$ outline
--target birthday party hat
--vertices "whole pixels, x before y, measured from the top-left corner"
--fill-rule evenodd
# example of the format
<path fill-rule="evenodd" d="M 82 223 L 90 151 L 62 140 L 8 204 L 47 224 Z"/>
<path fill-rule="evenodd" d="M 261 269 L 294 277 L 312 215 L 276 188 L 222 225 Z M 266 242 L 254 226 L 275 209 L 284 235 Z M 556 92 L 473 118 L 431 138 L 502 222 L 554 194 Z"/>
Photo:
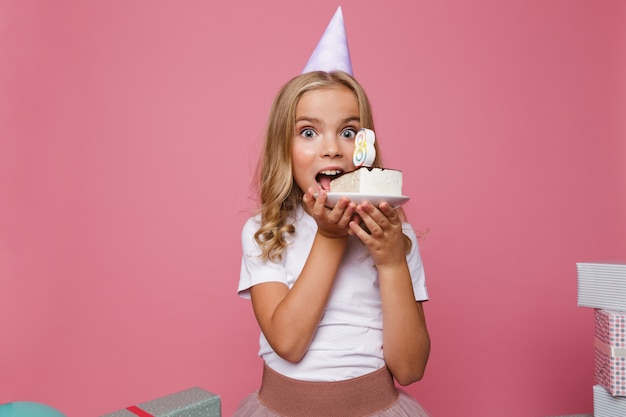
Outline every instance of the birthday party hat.
<path fill-rule="evenodd" d="M 302 72 L 302 74 L 319 70 L 329 72 L 335 70 L 341 70 L 353 76 L 352 68 L 342 10 L 340 6 L 335 13 Z"/>

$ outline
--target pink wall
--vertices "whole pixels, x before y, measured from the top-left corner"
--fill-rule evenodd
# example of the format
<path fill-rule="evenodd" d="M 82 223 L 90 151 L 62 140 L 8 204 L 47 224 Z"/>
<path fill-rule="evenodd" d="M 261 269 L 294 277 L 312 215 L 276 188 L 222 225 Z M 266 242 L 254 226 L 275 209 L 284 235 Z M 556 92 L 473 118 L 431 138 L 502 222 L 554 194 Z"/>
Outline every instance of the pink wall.
<path fill-rule="evenodd" d="M 300 71 L 338 3 L 327 0 L 307 4 L 289 1 L 252 2 L 86 1 L 4 0 L 0 6 L 0 403 L 26 399 L 47 403 L 76 417 L 97 415 L 195 385 L 222 395 L 224 416 L 230 415 L 241 398 L 258 386 L 261 363 L 256 356 L 257 330 L 249 304 L 236 296 L 240 257 L 239 232 L 251 208 L 250 179 L 271 98 L 282 83 Z M 343 6 L 356 75 L 371 94 L 386 164 L 405 171 L 408 214 L 417 228 L 430 231 L 421 245 L 432 299 L 425 307 L 434 346 L 425 378 L 408 389 L 437 417 L 476 416 L 528 417 L 592 411 L 593 357 L 593 311 L 576 307 L 576 261 L 626 258 L 626 61 L 626 5 L 623 1 L 519 0 L 369 2 L 344 0 Z"/>

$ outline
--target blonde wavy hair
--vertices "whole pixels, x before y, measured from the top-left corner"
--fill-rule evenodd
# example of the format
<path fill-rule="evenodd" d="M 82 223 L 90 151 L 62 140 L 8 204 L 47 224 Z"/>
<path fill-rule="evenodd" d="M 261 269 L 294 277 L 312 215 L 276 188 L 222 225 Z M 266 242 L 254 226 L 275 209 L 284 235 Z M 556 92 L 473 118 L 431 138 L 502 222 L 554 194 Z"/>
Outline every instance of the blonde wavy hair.
<path fill-rule="evenodd" d="M 340 71 L 326 72 L 318 71 L 303 74 L 293 78 L 281 88 L 274 100 L 265 133 L 264 145 L 257 168 L 255 179 L 259 201 L 259 210 L 261 217 L 261 224 L 254 236 L 262 251 L 262 259 L 276 261 L 282 259 L 282 253 L 288 243 L 286 237 L 295 232 L 295 228 L 288 220 L 290 215 L 301 202 L 303 194 L 294 180 L 292 172 L 292 144 L 295 133 L 296 115 L 296 107 L 301 97 L 308 91 L 341 87 L 349 89 L 354 95 L 358 103 L 361 127 L 375 130 L 370 102 L 363 88 L 352 76 Z M 382 167 L 380 152 L 375 141 L 376 157 L 373 166 Z"/>

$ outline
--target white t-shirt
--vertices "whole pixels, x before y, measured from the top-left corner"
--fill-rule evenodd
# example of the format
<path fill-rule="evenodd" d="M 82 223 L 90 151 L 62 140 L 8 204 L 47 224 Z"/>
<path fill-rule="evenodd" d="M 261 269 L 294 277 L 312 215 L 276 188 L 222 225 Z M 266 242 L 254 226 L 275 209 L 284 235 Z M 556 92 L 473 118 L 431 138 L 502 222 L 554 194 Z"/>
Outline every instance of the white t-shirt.
<path fill-rule="evenodd" d="M 298 363 L 288 362 L 277 355 L 261 332 L 259 354 L 270 368 L 288 377 L 305 381 L 336 381 L 349 379 L 372 372 L 384 366 L 382 343 L 382 310 L 377 272 L 366 248 L 357 237 L 352 236 L 340 265 L 331 294 L 315 335 L 304 358 Z M 296 232 L 290 239 L 290 244 L 283 252 L 282 262 L 261 261 L 260 249 L 254 239 L 254 234 L 259 228 L 260 216 L 250 218 L 243 227 L 242 236 L 243 255 L 238 293 L 242 298 L 250 298 L 249 289 L 255 285 L 267 282 L 283 282 L 291 288 L 301 272 L 312 246 L 317 228 L 316 221 L 300 207 L 296 210 L 294 223 Z M 412 280 L 415 299 L 422 302 L 428 299 L 425 279 L 416 236 L 411 226 L 405 222 L 402 230 L 413 242 L 411 250 L 406 256 Z"/>

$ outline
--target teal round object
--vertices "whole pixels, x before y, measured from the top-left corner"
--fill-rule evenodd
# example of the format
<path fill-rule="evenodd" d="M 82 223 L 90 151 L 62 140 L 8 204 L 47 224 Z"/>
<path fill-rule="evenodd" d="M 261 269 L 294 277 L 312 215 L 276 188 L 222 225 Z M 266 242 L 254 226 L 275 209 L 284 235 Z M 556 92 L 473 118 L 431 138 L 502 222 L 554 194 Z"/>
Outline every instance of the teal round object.
<path fill-rule="evenodd" d="M 51 407 L 41 403 L 25 401 L 18 401 L 0 405 L 0 417 L 67 417 L 66 415 Z"/>

